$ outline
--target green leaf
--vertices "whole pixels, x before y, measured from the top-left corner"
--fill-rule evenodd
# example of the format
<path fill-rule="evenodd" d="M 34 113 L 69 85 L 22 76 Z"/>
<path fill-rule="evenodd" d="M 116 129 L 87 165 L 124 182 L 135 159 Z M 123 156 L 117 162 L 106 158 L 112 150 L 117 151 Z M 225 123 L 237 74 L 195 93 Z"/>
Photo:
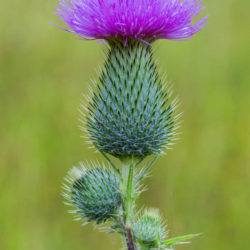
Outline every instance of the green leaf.
<path fill-rule="evenodd" d="M 173 245 L 182 244 L 186 244 L 191 242 L 187 242 L 186 240 L 189 240 L 195 237 L 201 235 L 199 234 L 190 234 L 188 235 L 180 236 L 173 238 L 167 240 L 163 242 L 164 245 L 168 247 L 172 247 Z"/>
<path fill-rule="evenodd" d="M 149 164 L 136 178 L 136 183 L 137 183 L 143 179 L 146 175 L 153 165 L 155 161 L 156 161 L 159 156 L 158 153 Z"/>

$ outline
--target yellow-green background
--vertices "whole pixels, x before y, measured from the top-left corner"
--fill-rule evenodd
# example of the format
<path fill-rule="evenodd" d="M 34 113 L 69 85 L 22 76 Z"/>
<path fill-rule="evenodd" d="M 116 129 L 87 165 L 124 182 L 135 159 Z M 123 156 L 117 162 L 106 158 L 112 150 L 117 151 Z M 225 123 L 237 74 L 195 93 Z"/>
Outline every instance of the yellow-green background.
<path fill-rule="evenodd" d="M 71 166 L 81 161 L 101 158 L 99 154 L 95 154 L 85 143 L 78 128 L 78 110 L 81 94 L 88 94 L 88 85 L 96 76 L 96 70 L 102 63 L 102 44 L 76 40 L 69 34 L 49 24 L 48 20 L 61 25 L 60 20 L 53 15 L 57 0 L 1 1 L 0 8 L 0 250 L 72 250 L 119 249 L 120 245 L 119 237 L 92 230 L 92 226 L 81 227 L 67 212 L 67 207 L 62 204 L 61 185 L 63 178 Z M 174 148 L 161 157 L 153 169 L 152 177 L 146 181 L 149 190 L 143 194 L 139 202 L 148 206 L 159 207 L 168 223 L 171 236 L 189 233 L 203 232 L 203 235 L 196 239 L 192 245 L 178 247 L 178 249 L 212 250 L 245 250 L 250 248 L 250 71 L 250 21 L 249 14 L 250 2 L 246 0 L 207 0 L 203 2 L 208 8 L 203 12 L 209 14 L 209 24 L 190 42 L 160 41 L 157 52 L 162 70 L 166 72 L 181 101 L 180 111 L 184 111 L 180 140 Z"/>

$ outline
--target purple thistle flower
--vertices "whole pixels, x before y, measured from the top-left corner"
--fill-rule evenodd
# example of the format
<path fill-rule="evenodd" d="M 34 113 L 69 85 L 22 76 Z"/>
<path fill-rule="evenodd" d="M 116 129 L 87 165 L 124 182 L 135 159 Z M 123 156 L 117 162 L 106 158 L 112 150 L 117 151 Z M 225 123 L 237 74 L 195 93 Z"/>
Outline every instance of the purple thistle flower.
<path fill-rule="evenodd" d="M 203 0 L 190 0 L 108 0 L 61 0 L 57 9 L 56 15 L 64 22 L 65 22 L 70 29 L 62 29 L 76 34 L 83 39 L 103 39 L 108 40 L 115 37 L 125 38 L 125 42 L 130 37 L 144 41 L 150 41 L 158 39 L 166 39 L 181 40 L 189 38 L 199 31 L 205 24 L 207 17 L 203 18 L 194 24 L 191 24 L 192 20 L 204 9 L 201 5 Z"/>

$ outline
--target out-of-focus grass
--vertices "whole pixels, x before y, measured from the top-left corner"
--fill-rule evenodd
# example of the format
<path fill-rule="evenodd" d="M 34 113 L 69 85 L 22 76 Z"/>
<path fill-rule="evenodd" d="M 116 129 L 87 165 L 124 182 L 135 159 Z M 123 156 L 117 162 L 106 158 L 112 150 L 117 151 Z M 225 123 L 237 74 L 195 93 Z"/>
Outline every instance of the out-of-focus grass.
<path fill-rule="evenodd" d="M 89 81 L 96 76 L 95 70 L 102 62 L 101 46 L 95 42 L 86 42 L 73 39 L 71 35 L 48 24 L 48 21 L 60 23 L 53 15 L 57 1 L 2 1 L 0 11 L 0 196 L 0 250 L 59 250 L 118 249 L 120 245 L 119 238 L 94 231 L 91 226 L 82 227 L 66 212 L 67 208 L 62 204 L 61 181 L 71 166 L 87 159 L 102 158 L 92 152 L 80 137 L 78 117 L 78 110 L 81 93 L 87 94 Z M 168 223 L 171 235 L 202 232 L 204 234 L 196 239 L 192 245 L 179 247 L 179 249 L 226 250 L 241 250 L 249 248 L 250 207 L 250 112 L 250 64 L 249 1 L 223 0 L 203 1 L 207 8 L 205 12 L 210 14 L 209 25 L 190 42 L 159 41 L 158 52 L 161 67 L 172 81 L 181 101 L 180 111 L 184 111 L 181 139 L 172 151 L 161 157 L 154 168 L 152 178 L 147 180 L 149 190 L 143 195 L 139 203 L 160 208 Z"/>

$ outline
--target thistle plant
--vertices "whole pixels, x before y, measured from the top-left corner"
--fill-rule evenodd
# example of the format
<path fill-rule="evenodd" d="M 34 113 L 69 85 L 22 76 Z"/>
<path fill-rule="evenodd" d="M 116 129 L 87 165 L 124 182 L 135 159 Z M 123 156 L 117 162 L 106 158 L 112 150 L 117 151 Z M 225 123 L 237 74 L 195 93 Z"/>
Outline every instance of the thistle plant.
<path fill-rule="evenodd" d="M 105 44 L 106 59 L 98 80 L 87 102 L 81 105 L 85 111 L 81 113 L 84 119 L 83 129 L 84 135 L 88 137 L 96 149 L 102 154 L 106 161 L 102 165 L 98 162 L 82 163 L 80 167 L 71 169 L 64 185 L 64 195 L 68 204 L 72 206 L 77 219 L 85 223 L 90 222 L 100 225 L 106 224 L 109 232 L 120 234 L 125 247 L 130 250 L 173 249 L 176 244 L 183 244 L 196 235 L 192 234 L 173 238 L 169 238 L 165 223 L 156 209 L 146 209 L 138 211 L 135 202 L 143 190 L 142 181 L 148 174 L 159 155 L 173 144 L 178 126 L 179 116 L 176 111 L 176 100 L 171 96 L 172 92 L 159 74 L 153 55 L 153 43 L 159 39 L 188 40 L 206 24 L 206 16 L 194 24 L 193 20 L 203 8 L 200 1 L 192 0 L 72 0 L 60 2 L 56 14 L 68 27 L 62 29 L 74 34 L 80 39 L 89 40 L 102 40 Z"/>

